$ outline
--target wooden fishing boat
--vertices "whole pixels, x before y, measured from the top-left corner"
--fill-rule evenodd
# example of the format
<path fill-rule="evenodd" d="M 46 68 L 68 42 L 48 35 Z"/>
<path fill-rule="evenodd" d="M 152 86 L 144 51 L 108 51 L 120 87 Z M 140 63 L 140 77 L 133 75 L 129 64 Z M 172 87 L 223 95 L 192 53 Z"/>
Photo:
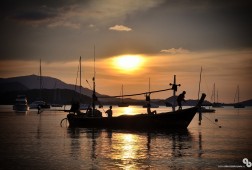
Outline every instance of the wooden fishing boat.
<path fill-rule="evenodd" d="M 66 116 L 70 127 L 75 127 L 96 128 L 100 128 L 131 129 L 135 129 L 133 130 L 140 129 L 186 129 L 194 117 L 199 108 L 204 100 L 206 95 L 204 93 L 196 106 L 191 108 L 169 112 L 161 113 L 153 115 L 144 114 L 130 115 L 123 115 L 116 117 L 105 117 L 99 116 L 99 117 L 82 114 L 76 114 L 70 113 Z"/>

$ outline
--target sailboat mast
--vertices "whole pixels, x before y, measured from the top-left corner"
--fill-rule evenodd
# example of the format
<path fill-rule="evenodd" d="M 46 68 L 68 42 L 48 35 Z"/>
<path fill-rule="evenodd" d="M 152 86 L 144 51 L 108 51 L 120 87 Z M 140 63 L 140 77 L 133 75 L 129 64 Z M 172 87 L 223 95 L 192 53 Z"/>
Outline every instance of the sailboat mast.
<path fill-rule="evenodd" d="M 198 97 L 198 101 L 199 99 L 200 92 L 201 86 L 201 80 L 202 70 L 202 66 L 201 68 L 200 75 L 199 84 Z"/>
<path fill-rule="evenodd" d="M 41 100 L 42 92 L 42 90 L 41 92 L 42 88 L 42 79 L 41 75 L 42 75 L 41 62 L 41 58 L 40 61 L 40 68 L 39 73 L 40 87 L 40 98 Z"/>
<path fill-rule="evenodd" d="M 217 91 L 217 104 L 218 102 L 218 89 Z"/>
<path fill-rule="evenodd" d="M 123 83 L 122 86 L 122 90 L 121 88 L 122 92 L 122 104 L 123 102 Z"/>
<path fill-rule="evenodd" d="M 80 55 L 79 63 L 80 67 L 79 65 L 80 69 L 80 87 L 79 88 L 80 92 L 80 96 L 79 97 L 81 101 L 81 86 L 82 88 L 81 83 L 81 79 L 82 75 L 81 74 L 82 72 L 81 67 L 82 69 L 81 64 L 81 57 Z"/>
<path fill-rule="evenodd" d="M 214 92 L 213 94 L 214 102 L 215 104 L 215 82 L 214 84 L 214 90 L 213 88 Z"/>
<path fill-rule="evenodd" d="M 240 99 L 239 92 L 239 84 L 237 88 L 238 94 L 238 104 L 239 102 L 239 97 Z"/>
<path fill-rule="evenodd" d="M 94 70 L 93 85 L 93 89 L 92 104 L 92 110 L 93 108 L 92 112 L 92 116 L 94 116 L 95 110 L 95 106 L 96 96 L 95 92 L 96 94 L 95 88 L 96 84 L 95 86 L 95 78 L 96 74 L 95 65 L 95 56 L 96 58 L 95 53 L 95 44 L 94 47 Z"/>

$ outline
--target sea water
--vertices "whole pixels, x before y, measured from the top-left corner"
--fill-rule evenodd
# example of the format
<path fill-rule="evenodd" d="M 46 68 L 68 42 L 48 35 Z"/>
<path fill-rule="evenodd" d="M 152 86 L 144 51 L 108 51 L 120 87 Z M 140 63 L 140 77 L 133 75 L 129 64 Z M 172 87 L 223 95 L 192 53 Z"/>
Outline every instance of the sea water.
<path fill-rule="evenodd" d="M 31 110 L 25 113 L 12 112 L 12 106 L 0 106 L 0 169 L 41 169 L 45 170 L 58 169 L 161 169 L 220 169 L 247 168 L 251 166 L 252 158 L 252 108 L 235 109 L 231 107 L 217 108 L 215 113 L 204 113 L 201 126 L 198 125 L 198 114 L 196 114 L 193 120 L 187 129 L 182 131 L 175 130 L 169 131 L 152 131 L 154 132 L 142 131 L 112 130 L 100 129 L 74 128 L 69 128 L 64 120 L 61 128 L 60 121 L 66 117 L 68 112 L 52 110 L 54 109 L 46 110 L 39 114 L 36 110 Z M 137 106 L 132 106 L 125 108 L 121 108 L 114 106 L 112 115 L 145 113 L 147 109 Z M 169 108 L 161 107 L 154 109 L 158 112 L 162 112 L 172 110 Z M 108 110 L 108 105 L 103 108 Z M 106 116 L 102 108 L 103 116 Z"/>

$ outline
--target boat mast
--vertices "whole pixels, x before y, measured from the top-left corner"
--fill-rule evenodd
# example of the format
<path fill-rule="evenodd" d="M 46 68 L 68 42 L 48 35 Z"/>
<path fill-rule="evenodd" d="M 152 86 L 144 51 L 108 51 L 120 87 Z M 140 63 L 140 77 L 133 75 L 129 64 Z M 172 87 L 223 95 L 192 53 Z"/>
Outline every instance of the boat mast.
<path fill-rule="evenodd" d="M 214 85 L 214 91 L 213 98 L 215 104 L 215 90 L 216 92 L 215 87 L 215 82 Z"/>
<path fill-rule="evenodd" d="M 174 79 L 173 84 L 171 82 L 170 84 L 172 87 L 173 92 L 173 96 L 174 102 L 173 100 L 172 110 L 175 111 L 176 100 L 176 96 L 177 86 L 182 86 L 180 84 L 176 84 L 176 75 L 174 75 Z"/>
<path fill-rule="evenodd" d="M 123 104 L 123 83 L 122 85 L 122 90 L 121 88 L 122 97 L 122 101 L 121 101 Z"/>
<path fill-rule="evenodd" d="M 92 116 L 94 116 L 95 110 L 95 106 L 96 96 L 95 85 L 96 87 L 95 82 L 96 71 L 95 68 L 95 44 L 94 47 L 94 69 L 93 84 L 93 88 L 92 103 L 92 110 L 93 108 L 92 112 Z"/>
<path fill-rule="evenodd" d="M 202 72 L 202 68 L 201 66 L 200 77 L 199 84 L 198 97 L 198 101 L 199 99 L 200 92 L 201 86 L 201 80 Z"/>
<path fill-rule="evenodd" d="M 238 104 L 239 102 L 239 97 L 240 99 L 239 92 L 239 84 L 237 88 L 238 100 Z"/>
<path fill-rule="evenodd" d="M 41 101 L 42 91 L 42 79 L 41 75 L 42 75 L 41 62 L 41 58 L 40 61 L 40 68 L 39 73 L 40 87 L 40 97 L 39 95 L 40 99 Z"/>
<path fill-rule="evenodd" d="M 82 88 L 81 83 L 81 72 L 82 74 L 81 67 L 81 57 L 80 55 L 79 63 L 80 67 L 79 65 L 80 69 L 80 86 L 79 88 L 80 92 L 79 99 L 81 102 L 81 86 Z"/>
<path fill-rule="evenodd" d="M 216 91 L 217 93 L 216 99 L 217 97 L 216 102 L 219 103 L 218 100 L 218 90 Z"/>
<path fill-rule="evenodd" d="M 239 102 L 239 84 L 236 89 L 234 100 L 234 102 L 240 103 Z M 236 102 L 236 100 L 237 100 L 237 101 Z"/>

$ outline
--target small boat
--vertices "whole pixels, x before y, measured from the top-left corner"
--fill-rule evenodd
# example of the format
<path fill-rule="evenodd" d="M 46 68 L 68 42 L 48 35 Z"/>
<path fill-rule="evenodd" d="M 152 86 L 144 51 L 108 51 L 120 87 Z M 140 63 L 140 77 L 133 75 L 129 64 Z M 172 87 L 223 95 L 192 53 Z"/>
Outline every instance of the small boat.
<path fill-rule="evenodd" d="M 159 105 L 158 105 L 154 103 L 150 103 L 149 106 L 150 104 L 150 108 L 159 108 Z M 145 104 L 144 106 L 143 104 L 143 108 L 147 108 L 148 106 L 148 104 Z"/>
<path fill-rule="evenodd" d="M 245 106 L 241 103 L 240 102 L 240 95 L 239 90 L 239 86 L 238 84 L 237 89 L 235 95 L 234 102 L 236 102 L 236 96 L 237 98 L 237 103 L 234 104 L 234 108 L 245 108 Z"/>
<path fill-rule="evenodd" d="M 201 98 L 196 106 L 191 108 L 169 112 L 162 113 L 151 115 L 146 114 L 128 115 L 124 115 L 108 118 L 110 117 L 94 116 L 89 116 L 86 114 L 76 114 L 69 112 L 67 119 L 69 123 L 69 127 L 76 127 L 95 128 L 99 128 L 132 129 L 136 130 L 139 129 L 186 129 L 194 117 L 199 108 L 207 95 L 203 94 Z"/>
<path fill-rule="evenodd" d="M 214 113 L 215 111 L 215 109 L 208 108 L 204 107 L 200 107 L 199 110 L 199 112 L 204 113 Z"/>
<path fill-rule="evenodd" d="M 29 108 L 26 96 L 24 95 L 18 95 L 15 101 L 15 104 L 13 106 L 13 110 L 17 111 L 18 112 L 25 112 L 29 110 Z"/>
<path fill-rule="evenodd" d="M 46 108 L 50 108 L 50 105 L 43 101 L 35 101 L 30 104 L 30 109 L 37 109 L 41 108 L 45 109 Z"/>
<path fill-rule="evenodd" d="M 221 102 L 220 104 L 218 101 L 218 89 L 217 92 L 217 96 L 216 96 L 215 95 L 215 91 L 216 91 L 215 87 L 215 83 L 214 83 L 212 95 L 211 99 L 213 99 L 212 107 L 216 108 L 220 108 L 223 107 Z M 216 98 L 217 97 L 217 101 L 215 101 Z"/>
<path fill-rule="evenodd" d="M 118 107 L 127 107 L 130 105 L 126 103 L 125 104 L 123 97 L 123 86 L 122 84 L 121 91 L 121 103 L 118 103 Z"/>
<path fill-rule="evenodd" d="M 41 100 L 42 98 L 42 83 L 43 85 L 42 80 L 43 82 L 42 77 L 42 71 L 41 64 L 41 60 L 40 58 L 40 62 L 39 77 L 39 87 L 40 91 L 39 92 L 39 96 L 37 100 L 37 101 L 32 102 L 30 105 L 30 109 L 39 109 L 37 110 L 41 109 L 50 108 L 50 105 L 46 103 L 47 102 Z"/>

